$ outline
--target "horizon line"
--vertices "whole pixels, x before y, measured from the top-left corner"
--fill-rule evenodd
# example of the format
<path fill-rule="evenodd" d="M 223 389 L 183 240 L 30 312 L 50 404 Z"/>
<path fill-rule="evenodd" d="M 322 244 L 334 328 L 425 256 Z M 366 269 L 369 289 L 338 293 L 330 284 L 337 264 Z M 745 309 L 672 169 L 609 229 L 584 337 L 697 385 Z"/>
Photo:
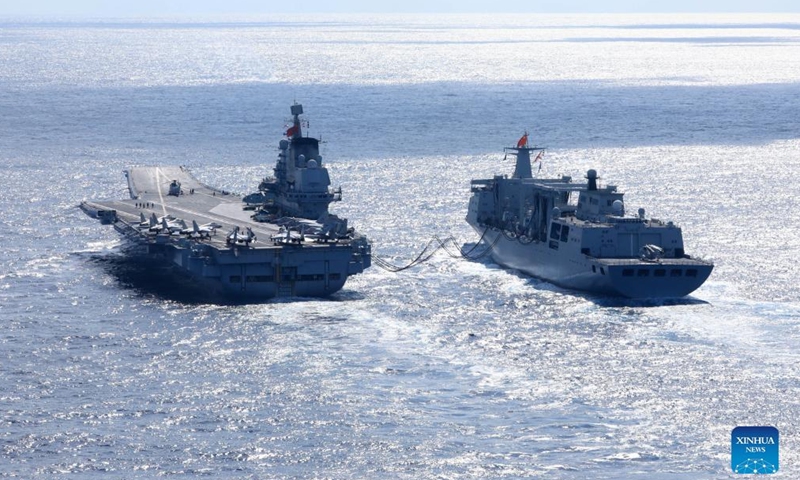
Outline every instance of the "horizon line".
<path fill-rule="evenodd" d="M 110 14 L 85 12 L 55 13 L 37 13 L 33 12 L 17 13 L 10 13 L 0 12 L 0 18 L 17 17 L 29 17 L 44 18 L 55 17 L 116 19 L 184 17 L 190 16 L 197 17 L 265 16 L 274 15 L 331 15 L 488 15 L 492 16 L 511 15 L 663 15 L 699 15 L 718 14 L 723 15 L 770 14 L 779 14 L 800 15 L 800 10 L 794 11 L 711 11 L 707 11 L 522 11 L 455 11 L 352 11 L 348 12 L 320 11 L 307 12 L 287 11 L 261 12 L 214 12 L 124 13 Z"/>

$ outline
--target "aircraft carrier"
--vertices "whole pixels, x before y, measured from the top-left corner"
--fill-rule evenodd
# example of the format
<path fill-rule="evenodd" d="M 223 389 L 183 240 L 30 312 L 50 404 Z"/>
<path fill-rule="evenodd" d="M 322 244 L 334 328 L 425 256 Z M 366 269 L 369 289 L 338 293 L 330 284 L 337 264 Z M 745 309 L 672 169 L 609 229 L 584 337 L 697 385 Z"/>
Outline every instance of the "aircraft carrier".
<path fill-rule="evenodd" d="M 331 190 L 329 175 L 320 155 L 318 139 L 302 135 L 302 105 L 296 104 L 291 107 L 293 121 L 279 145 L 279 153 L 273 176 L 262 181 L 257 192 L 244 197 L 202 184 L 184 167 L 153 166 L 135 167 L 125 171 L 131 199 L 82 202 L 80 206 L 85 213 L 105 224 L 112 225 L 125 239 L 125 251 L 132 259 L 170 267 L 171 272 L 213 296 L 233 300 L 256 301 L 279 297 L 327 296 L 341 289 L 349 276 L 360 273 L 371 264 L 371 247 L 369 241 L 347 225 L 347 220 L 328 213 L 329 203 L 341 200 L 341 190 Z"/>
<path fill-rule="evenodd" d="M 609 295 L 633 298 L 660 298 L 683 297 L 700 287 L 711 274 L 713 263 L 686 255 L 680 227 L 673 222 L 647 217 L 642 207 L 633 215 L 627 214 L 623 196 L 614 185 L 600 187 L 596 170 L 588 170 L 585 182 L 573 182 L 569 176 L 551 179 L 533 178 L 531 152 L 537 153 L 534 162 L 540 159 L 545 149 L 527 146 L 527 133 L 515 146 L 506 148 L 506 152 L 516 156 L 516 166 L 512 176 L 498 175 L 493 178 L 472 180 L 471 185 L 472 192 L 466 220 L 490 247 L 493 260 L 500 264 L 568 288 Z"/>

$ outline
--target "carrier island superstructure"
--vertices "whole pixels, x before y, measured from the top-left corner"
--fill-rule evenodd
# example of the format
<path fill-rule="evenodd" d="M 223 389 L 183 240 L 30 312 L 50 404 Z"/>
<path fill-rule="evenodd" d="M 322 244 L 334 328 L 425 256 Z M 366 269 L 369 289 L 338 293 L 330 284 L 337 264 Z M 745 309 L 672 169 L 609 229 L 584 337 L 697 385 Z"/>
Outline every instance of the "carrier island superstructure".
<path fill-rule="evenodd" d="M 261 182 L 258 192 L 244 197 L 204 185 L 182 167 L 147 166 L 130 168 L 125 172 L 131 199 L 84 202 L 80 205 L 83 211 L 105 224 L 111 224 L 126 239 L 125 250 L 133 259 L 171 267 L 171 272 L 192 284 L 224 299 L 255 301 L 275 297 L 326 296 L 340 290 L 349 276 L 360 273 L 371 264 L 371 246 L 367 239 L 347 225 L 347 220 L 328 213 L 329 203 L 341 200 L 341 188 L 333 191 L 327 170 L 319 153 L 319 140 L 302 134 L 302 105 L 291 106 L 292 124 L 279 144 L 279 153 L 273 176 Z"/>
<path fill-rule="evenodd" d="M 516 156 L 515 171 L 511 177 L 501 176 L 471 181 L 472 194 L 466 219 L 491 248 L 492 259 L 499 264 L 568 288 L 603 294 L 633 298 L 665 298 L 685 296 L 700 287 L 710 275 L 714 264 L 686 255 L 681 228 L 672 222 L 646 217 L 644 209 L 639 209 L 635 215 L 627 215 L 623 195 L 614 185 L 599 186 L 597 171 L 588 170 L 585 182 L 573 183 L 569 176 L 553 179 L 532 178 L 531 153 L 543 152 L 543 148 L 527 147 L 527 134 L 516 147 L 507 148 L 506 152 Z"/>

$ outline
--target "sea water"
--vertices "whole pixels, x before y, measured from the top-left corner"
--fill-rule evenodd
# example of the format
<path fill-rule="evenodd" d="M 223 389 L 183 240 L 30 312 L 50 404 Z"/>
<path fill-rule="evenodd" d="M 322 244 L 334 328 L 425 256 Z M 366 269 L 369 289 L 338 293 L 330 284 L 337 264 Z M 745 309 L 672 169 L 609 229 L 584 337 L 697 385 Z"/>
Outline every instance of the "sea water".
<path fill-rule="evenodd" d="M 780 430 L 780 478 L 800 476 L 798 421 L 800 417 L 800 236 L 800 15 L 586 15 L 342 16 L 338 15 L 145 19 L 69 19 L 3 18 L 0 29 L 0 477 L 51 478 L 68 473 L 83 477 L 127 478 L 201 474 L 214 478 L 628 478 L 668 479 L 729 478 L 731 429 L 743 425 L 773 425 Z M 322 138 L 322 156 L 345 199 L 331 208 L 372 240 L 375 254 L 400 265 L 410 260 L 431 237 L 453 235 L 469 246 L 479 237 L 464 223 L 471 179 L 512 173 L 514 164 L 501 153 L 527 131 L 532 143 L 548 147 L 538 176 L 583 176 L 590 167 L 626 194 L 627 206 L 682 226 L 687 253 L 716 262 L 708 282 L 683 302 L 632 302 L 577 293 L 504 269 L 486 259 L 467 261 L 439 253 L 427 263 L 397 274 L 372 267 L 332 297 L 239 306 L 210 305 L 178 296 L 168 279 L 117 269 L 121 243 L 113 230 L 86 217 L 75 206 L 83 199 L 127 198 L 123 169 L 132 165 L 181 164 L 213 186 L 247 194 L 271 171 L 293 101 L 304 104 L 310 134 Z"/>

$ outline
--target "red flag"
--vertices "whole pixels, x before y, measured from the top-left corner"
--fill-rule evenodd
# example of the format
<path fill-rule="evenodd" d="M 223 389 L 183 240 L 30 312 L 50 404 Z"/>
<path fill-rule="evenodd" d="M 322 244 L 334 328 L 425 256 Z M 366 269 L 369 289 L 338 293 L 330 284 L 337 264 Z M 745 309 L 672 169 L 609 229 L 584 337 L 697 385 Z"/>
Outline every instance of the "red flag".
<path fill-rule="evenodd" d="M 528 136 L 527 131 L 519 140 L 517 143 L 517 148 L 522 148 L 526 146 L 528 141 Z"/>
<path fill-rule="evenodd" d="M 298 130 L 298 126 L 294 125 L 288 129 L 285 133 L 286 136 L 291 138 Z"/>

